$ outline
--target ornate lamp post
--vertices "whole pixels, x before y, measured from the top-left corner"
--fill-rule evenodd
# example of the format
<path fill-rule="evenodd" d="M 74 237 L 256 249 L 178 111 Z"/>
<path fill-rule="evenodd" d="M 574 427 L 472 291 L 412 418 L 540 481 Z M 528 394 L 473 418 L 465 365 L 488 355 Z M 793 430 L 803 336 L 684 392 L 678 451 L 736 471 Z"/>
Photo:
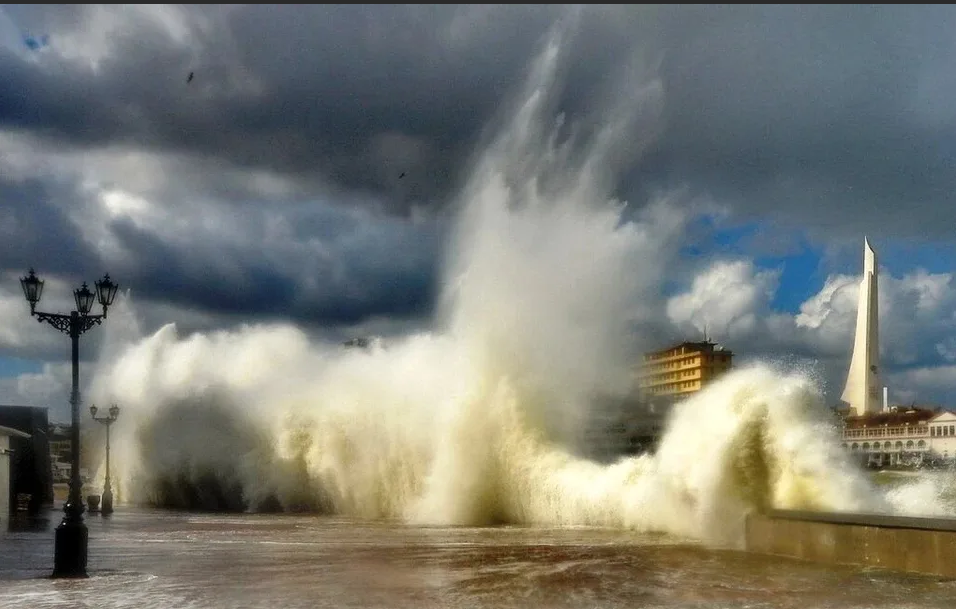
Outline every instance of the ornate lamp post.
<path fill-rule="evenodd" d="M 20 281 L 25 297 L 30 305 L 31 315 L 70 336 L 72 349 L 72 388 L 70 401 L 72 418 L 71 441 L 71 473 L 69 497 L 64 506 L 64 517 L 55 532 L 54 578 L 67 577 L 85 577 L 88 552 L 88 530 L 83 520 L 84 508 L 81 495 L 82 481 L 80 477 L 80 448 L 79 337 L 106 318 L 107 309 L 113 302 L 118 286 L 105 275 L 103 279 L 95 282 L 95 296 L 104 309 L 102 315 L 89 315 L 95 297 L 84 282 L 81 288 L 74 291 L 76 309 L 69 314 L 54 314 L 36 311 L 36 306 L 42 294 L 44 281 L 40 280 L 31 268 L 27 277 L 22 277 Z"/>
<path fill-rule="evenodd" d="M 113 498 L 111 486 L 110 471 L 110 427 L 117 420 L 120 409 L 115 403 L 108 410 L 108 416 L 97 417 L 96 414 L 98 410 L 95 405 L 90 405 L 90 412 L 93 420 L 98 422 L 106 426 L 106 463 L 105 480 L 102 501 L 101 514 L 108 517 L 113 511 Z"/>

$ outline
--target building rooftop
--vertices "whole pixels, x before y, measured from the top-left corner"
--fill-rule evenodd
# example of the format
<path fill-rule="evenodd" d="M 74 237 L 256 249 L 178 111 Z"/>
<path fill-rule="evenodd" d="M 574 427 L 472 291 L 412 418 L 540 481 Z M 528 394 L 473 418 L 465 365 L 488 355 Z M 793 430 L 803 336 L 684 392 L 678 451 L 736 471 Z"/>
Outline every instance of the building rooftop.
<path fill-rule="evenodd" d="M 7 436 L 29 438 L 30 434 L 8 427 L 0 426 L 0 436 Z"/>
<path fill-rule="evenodd" d="M 854 429 L 866 427 L 912 425 L 926 422 L 938 415 L 939 411 L 927 408 L 909 407 L 904 410 L 900 409 L 895 411 L 874 413 L 856 416 L 847 416 L 844 420 L 845 428 Z"/>
<path fill-rule="evenodd" d="M 646 353 L 643 358 L 646 360 L 660 357 L 669 352 L 678 350 L 683 348 L 690 352 L 719 352 L 733 355 L 733 352 L 719 344 L 706 340 L 704 341 L 686 341 L 658 350 Z"/>

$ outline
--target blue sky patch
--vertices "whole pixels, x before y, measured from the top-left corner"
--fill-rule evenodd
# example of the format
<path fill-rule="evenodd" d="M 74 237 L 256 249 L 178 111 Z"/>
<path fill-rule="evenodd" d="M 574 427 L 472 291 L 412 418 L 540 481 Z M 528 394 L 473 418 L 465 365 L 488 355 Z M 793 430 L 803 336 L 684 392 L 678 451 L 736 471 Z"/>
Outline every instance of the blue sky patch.
<path fill-rule="evenodd" d="M 34 360 L 30 360 L 0 356 L 0 378 L 7 378 L 17 376 L 21 374 L 32 373 L 39 373 L 42 369 L 44 363 Z"/>

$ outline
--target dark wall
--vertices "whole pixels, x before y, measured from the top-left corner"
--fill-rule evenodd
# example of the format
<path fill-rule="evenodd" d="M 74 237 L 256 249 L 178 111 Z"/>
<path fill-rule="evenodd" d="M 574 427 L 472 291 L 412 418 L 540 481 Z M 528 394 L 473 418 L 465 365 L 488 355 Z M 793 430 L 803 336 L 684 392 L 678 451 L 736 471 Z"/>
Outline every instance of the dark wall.
<path fill-rule="evenodd" d="M 30 434 L 30 438 L 10 437 L 10 447 L 13 452 L 11 459 L 11 491 L 10 504 L 12 508 L 17 505 L 16 498 L 18 494 L 25 493 L 31 495 L 30 512 L 37 513 L 42 506 L 53 503 L 53 486 L 48 434 L 49 427 L 47 409 L 40 407 L 0 405 L 0 425 Z"/>

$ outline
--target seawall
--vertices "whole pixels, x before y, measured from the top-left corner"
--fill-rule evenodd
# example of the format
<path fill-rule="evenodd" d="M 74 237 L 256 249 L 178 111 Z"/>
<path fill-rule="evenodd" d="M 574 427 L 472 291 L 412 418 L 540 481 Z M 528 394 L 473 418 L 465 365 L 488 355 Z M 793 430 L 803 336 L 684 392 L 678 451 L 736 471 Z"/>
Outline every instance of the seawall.
<path fill-rule="evenodd" d="M 791 557 L 822 563 L 875 566 L 892 570 L 919 573 L 956 578 L 956 519 L 885 516 L 887 515 L 772 510 L 765 513 L 749 515 L 746 525 L 746 549 L 751 552 Z"/>

